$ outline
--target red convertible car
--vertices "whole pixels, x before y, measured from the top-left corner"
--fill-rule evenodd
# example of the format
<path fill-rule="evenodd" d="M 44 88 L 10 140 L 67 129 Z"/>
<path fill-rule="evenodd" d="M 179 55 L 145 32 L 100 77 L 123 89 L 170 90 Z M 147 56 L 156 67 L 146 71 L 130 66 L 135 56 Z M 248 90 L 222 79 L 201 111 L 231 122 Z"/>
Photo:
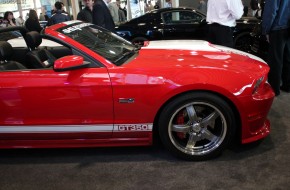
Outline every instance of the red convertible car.
<path fill-rule="evenodd" d="M 19 27 L 15 28 L 21 32 L 27 47 L 16 46 L 4 41 L 0 41 L 0 148 L 49 148 L 127 146 L 144 146 L 153 144 L 153 136 L 158 135 L 166 148 L 176 156 L 189 160 L 206 160 L 217 156 L 230 144 L 237 139 L 242 143 L 249 143 L 266 137 L 270 130 L 270 124 L 267 118 L 274 96 L 273 92 L 267 81 L 269 66 L 259 58 L 240 51 L 220 46 L 216 46 L 204 41 L 193 40 L 189 41 L 150 41 L 143 47 L 139 48 L 115 34 L 92 24 L 78 21 L 68 21 L 44 29 L 41 34 L 34 32 L 27 32 Z M 57 46 L 38 47 L 44 39 L 61 45 Z M 7 32 L 14 27 L 0 30 Z"/>

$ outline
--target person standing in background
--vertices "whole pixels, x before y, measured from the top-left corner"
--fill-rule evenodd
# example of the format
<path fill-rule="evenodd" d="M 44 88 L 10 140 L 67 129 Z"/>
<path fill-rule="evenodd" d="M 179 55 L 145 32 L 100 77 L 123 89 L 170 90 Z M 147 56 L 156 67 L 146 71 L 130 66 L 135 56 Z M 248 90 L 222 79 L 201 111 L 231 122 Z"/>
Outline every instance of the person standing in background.
<path fill-rule="evenodd" d="M 154 11 L 154 8 L 150 0 L 148 0 L 146 4 L 145 5 L 145 13 L 148 12 L 152 11 L 153 9 Z"/>
<path fill-rule="evenodd" d="M 101 0 L 96 0 L 94 5 L 93 8 L 93 24 L 97 25 L 111 31 L 111 32 L 115 32 L 115 24 L 112 17 L 110 12 L 105 1 Z"/>
<path fill-rule="evenodd" d="M 14 16 L 13 17 L 13 12 L 9 11 L 7 11 L 4 13 L 4 17 L 2 23 L 1 27 L 2 26 L 3 27 L 16 26 L 16 22 Z"/>
<path fill-rule="evenodd" d="M 49 21 L 49 18 L 47 14 L 45 12 L 44 19 L 45 17 L 45 21 Z"/>
<path fill-rule="evenodd" d="M 115 24 L 115 25 L 119 23 L 119 8 L 116 3 L 117 2 L 112 2 L 111 0 L 107 0 L 108 6 L 109 9 L 112 16 L 113 20 Z"/>
<path fill-rule="evenodd" d="M 47 26 L 49 26 L 62 22 L 71 20 L 70 19 L 70 18 L 68 14 L 64 12 L 63 7 L 63 3 L 59 2 L 56 2 L 55 5 L 55 10 L 52 16 L 49 20 Z"/>
<path fill-rule="evenodd" d="M 242 0 L 242 3 L 244 7 L 243 10 L 244 14 L 243 12 L 243 17 L 247 17 L 248 15 L 248 10 L 249 10 L 247 5 L 245 5 L 245 0 Z"/>
<path fill-rule="evenodd" d="M 201 0 L 199 1 L 198 10 L 205 14 L 207 13 L 207 3 L 203 0 Z"/>
<path fill-rule="evenodd" d="M 243 5 L 241 0 L 218 0 L 220 1 L 212 0 L 208 0 L 207 9 L 207 15 L 206 19 L 208 23 L 208 41 L 214 44 L 222 45 L 224 46 L 233 47 L 234 44 L 233 39 L 233 29 L 236 25 L 236 20 L 241 18 L 243 14 Z"/>
<path fill-rule="evenodd" d="M 158 0 L 155 2 L 154 9 L 159 9 L 161 6 L 161 0 Z"/>
<path fill-rule="evenodd" d="M 93 11 L 94 0 L 83 0 L 83 2 L 85 6 L 85 8 L 80 11 L 77 16 L 77 20 L 80 20 L 86 22 L 93 23 L 93 19 L 92 14 L 93 16 L 92 9 Z"/>
<path fill-rule="evenodd" d="M 41 12 L 39 16 L 39 21 L 45 21 L 45 18 L 43 14 Z"/>
<path fill-rule="evenodd" d="M 26 13 L 25 20 L 27 20 L 29 16 L 29 13 Z"/>
<path fill-rule="evenodd" d="M 26 26 L 27 30 L 31 31 L 35 31 L 39 32 L 43 29 L 42 28 L 40 25 L 37 14 L 35 10 L 31 9 L 29 12 L 29 16 L 25 23 L 25 28 Z"/>
<path fill-rule="evenodd" d="M 244 11 L 243 16 L 243 17 L 247 17 L 248 15 L 248 6 L 244 6 L 243 13 Z"/>
<path fill-rule="evenodd" d="M 252 16 L 256 16 L 257 13 L 259 9 L 259 4 L 258 0 L 251 0 L 250 2 L 250 6 L 252 10 Z"/>
<path fill-rule="evenodd" d="M 171 0 L 165 0 L 164 8 L 167 8 L 172 7 L 172 3 Z"/>
<path fill-rule="evenodd" d="M 272 87 L 277 97 L 280 93 L 280 90 L 290 93 L 290 0 L 266 0 L 262 17 L 262 34 L 266 35 L 269 44 L 268 63 L 270 67 L 270 71 L 268 77 L 268 81 Z M 280 86 L 282 81 L 282 86 Z"/>
<path fill-rule="evenodd" d="M 14 21 L 16 21 L 16 25 L 19 26 L 23 26 L 24 24 L 24 20 L 21 15 Z"/>
<path fill-rule="evenodd" d="M 126 18 L 125 13 L 123 9 L 121 9 L 121 4 L 120 0 L 116 0 L 116 4 L 118 7 L 119 19 L 119 23 L 122 23 L 126 21 Z"/>
<path fill-rule="evenodd" d="M 122 7 L 121 4 L 121 2 L 119 8 L 119 9 L 123 11 L 125 16 L 125 22 L 127 19 L 127 14 L 126 3 L 125 6 Z M 153 6 L 152 7 L 153 9 Z"/>

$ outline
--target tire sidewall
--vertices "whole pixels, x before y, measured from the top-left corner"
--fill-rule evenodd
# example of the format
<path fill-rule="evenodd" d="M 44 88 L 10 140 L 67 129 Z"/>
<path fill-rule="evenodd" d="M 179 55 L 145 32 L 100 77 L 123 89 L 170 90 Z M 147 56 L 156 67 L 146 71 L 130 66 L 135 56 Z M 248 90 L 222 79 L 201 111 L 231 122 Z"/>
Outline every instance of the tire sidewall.
<path fill-rule="evenodd" d="M 234 40 L 234 46 L 236 49 L 237 44 L 240 40 L 246 37 L 246 38 L 250 38 L 248 39 L 251 40 L 251 36 L 250 32 L 242 32 L 236 36 Z M 240 47 L 238 50 L 249 52 L 250 52 L 250 48 L 249 50 L 248 47 L 243 46 L 241 50 Z M 246 43 L 249 44 L 249 48 L 252 43 L 251 41 L 250 41 L 248 42 Z"/>

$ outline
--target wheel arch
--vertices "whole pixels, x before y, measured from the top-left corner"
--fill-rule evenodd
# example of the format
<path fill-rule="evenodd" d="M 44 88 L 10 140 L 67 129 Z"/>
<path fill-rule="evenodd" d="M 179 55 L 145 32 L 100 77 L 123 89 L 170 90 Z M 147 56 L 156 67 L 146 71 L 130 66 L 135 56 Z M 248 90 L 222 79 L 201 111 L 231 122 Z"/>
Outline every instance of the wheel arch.
<path fill-rule="evenodd" d="M 217 92 L 212 91 L 208 90 L 189 90 L 191 91 L 186 91 L 175 95 L 170 98 L 165 102 L 162 105 L 157 112 L 157 113 L 155 116 L 153 124 L 153 143 L 159 142 L 159 128 L 158 123 L 160 116 L 161 113 L 167 105 L 176 99 L 180 97 L 190 93 L 203 92 L 212 94 L 217 96 L 224 100 L 232 109 L 234 114 L 235 120 L 235 124 L 237 128 L 236 132 L 234 135 L 235 138 L 233 139 L 238 139 L 239 141 L 235 143 L 239 143 L 241 138 L 241 115 L 240 115 L 236 106 L 230 99 L 223 95 Z"/>
<path fill-rule="evenodd" d="M 238 31 L 234 36 L 234 42 L 236 42 L 236 40 L 242 36 L 247 35 L 251 36 L 251 31 L 249 30 L 240 30 L 242 31 Z"/>
<path fill-rule="evenodd" d="M 243 31 L 242 31 L 238 33 L 237 34 L 234 39 L 234 48 L 238 49 L 239 50 L 247 52 L 251 52 L 251 48 L 250 47 L 252 46 L 253 42 L 253 40 L 250 32 L 246 30 L 245 30 Z M 250 40 L 245 40 L 244 38 L 248 38 Z"/>

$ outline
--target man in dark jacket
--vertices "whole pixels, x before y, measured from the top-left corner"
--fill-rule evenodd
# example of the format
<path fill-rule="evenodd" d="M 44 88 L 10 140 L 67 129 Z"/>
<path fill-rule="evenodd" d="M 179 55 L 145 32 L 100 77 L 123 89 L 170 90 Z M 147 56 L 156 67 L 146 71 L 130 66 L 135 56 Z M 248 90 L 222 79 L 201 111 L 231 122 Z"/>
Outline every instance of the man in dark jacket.
<path fill-rule="evenodd" d="M 96 0 L 94 5 L 93 8 L 93 24 L 100 26 L 106 29 L 112 31 L 110 32 L 115 32 L 115 25 L 113 19 L 109 10 L 106 4 L 103 0 Z"/>
<path fill-rule="evenodd" d="M 94 0 L 83 0 L 85 7 L 85 8 L 80 11 L 77 16 L 77 20 L 83 20 L 81 21 L 92 23 L 93 21 L 92 16 L 92 12 L 93 8 Z"/>
<path fill-rule="evenodd" d="M 67 21 L 71 20 L 70 19 L 69 15 L 62 10 L 62 3 L 60 2 L 56 2 L 55 5 L 55 9 L 56 9 L 52 16 L 49 20 L 47 26 L 53 25 L 61 22 Z"/>
<path fill-rule="evenodd" d="M 280 93 L 280 89 L 286 92 L 290 92 L 290 30 L 290 0 L 267 0 L 264 7 L 262 29 L 262 33 L 267 36 L 267 38 L 270 44 L 269 47 L 269 58 L 268 63 L 270 67 L 270 73 L 269 71 L 268 81 L 271 85 L 277 97 Z M 281 80 L 282 78 L 282 85 L 280 88 Z"/>

